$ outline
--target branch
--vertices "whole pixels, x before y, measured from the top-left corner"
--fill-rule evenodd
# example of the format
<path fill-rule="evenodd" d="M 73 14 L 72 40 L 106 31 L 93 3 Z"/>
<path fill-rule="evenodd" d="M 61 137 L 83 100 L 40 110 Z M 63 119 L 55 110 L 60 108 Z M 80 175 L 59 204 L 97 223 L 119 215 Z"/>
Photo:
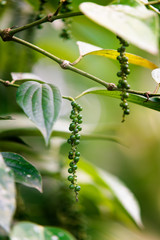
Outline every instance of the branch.
<path fill-rule="evenodd" d="M 24 25 L 24 26 L 13 29 L 11 29 L 9 33 L 10 33 L 11 37 L 12 36 L 17 33 L 27 29 L 31 28 L 35 26 L 37 26 L 44 23 L 49 22 L 53 22 L 55 20 L 59 19 L 72 17 L 79 16 L 83 15 L 83 13 L 79 12 L 75 12 L 73 13 L 67 13 L 56 16 L 55 14 L 49 14 L 41 19 L 35 21 L 31 23 Z"/>
<path fill-rule="evenodd" d="M 19 86 L 19 85 L 9 82 L 11 81 L 5 80 L 0 79 L 0 83 L 1 83 L 7 87 L 10 86 L 18 88 Z"/>
<path fill-rule="evenodd" d="M 46 56 L 56 62 L 64 69 L 68 69 L 79 74 L 84 76 L 104 86 L 107 88 L 114 88 L 115 86 L 114 84 L 108 83 L 88 73 L 76 68 L 72 66 L 70 62 L 66 60 L 63 60 L 44 50 L 35 45 L 14 36 L 13 36 L 11 40 L 15 42 L 19 43 L 28 47 Z"/>
<path fill-rule="evenodd" d="M 132 90 L 127 90 L 127 92 L 133 94 L 143 96 L 147 98 L 158 97 L 160 97 L 160 94 L 147 92 L 144 92 Z M 1 83 L 7 87 L 14 87 L 18 88 L 20 85 L 14 83 L 7 80 L 4 80 L 0 79 L 0 83 Z M 74 99 L 73 97 L 67 96 L 62 96 L 63 99 L 66 99 L 70 101 L 75 101 L 73 100 L 77 99 L 81 97 L 81 94 Z M 116 89 L 112 89 L 112 91 L 117 91 L 121 92 L 121 89 L 114 88 Z M 110 84 L 112 84 L 111 82 Z"/>

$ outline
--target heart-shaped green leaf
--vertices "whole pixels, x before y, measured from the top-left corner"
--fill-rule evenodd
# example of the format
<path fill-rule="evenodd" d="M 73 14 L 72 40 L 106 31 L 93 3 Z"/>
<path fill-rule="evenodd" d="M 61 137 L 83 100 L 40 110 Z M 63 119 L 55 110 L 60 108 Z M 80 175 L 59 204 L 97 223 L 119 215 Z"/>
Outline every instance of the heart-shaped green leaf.
<path fill-rule="evenodd" d="M 15 199 L 15 194 L 14 177 L 12 171 L 7 167 L 5 163 L 2 155 L 0 153 L 0 226 L 7 232 L 9 232 L 10 228 L 10 226 L 13 214 L 15 210 L 15 204 L 16 206 Z"/>
<path fill-rule="evenodd" d="M 14 226 L 14 227 L 11 233 L 10 238 L 12 240 L 20 240 L 24 239 L 31 240 L 75 240 L 75 238 L 68 232 L 67 231 L 60 228 L 54 227 L 45 227 L 29 222 L 23 222 Z"/>
<path fill-rule="evenodd" d="M 47 145 L 51 134 L 53 125 L 57 118 L 60 110 L 61 102 L 61 96 L 59 91 L 58 88 L 51 84 L 41 84 L 37 82 L 30 81 L 22 84 L 18 89 L 16 98 L 17 102 L 29 118 L 29 119 L 33 121 L 42 133 L 46 143 Z"/>
<path fill-rule="evenodd" d="M 152 11 L 147 9 L 144 5 L 139 5 L 135 7 L 120 4 L 116 5 L 105 6 L 101 6 L 97 4 L 89 2 L 85 2 L 80 5 L 80 10 L 88 17 L 95 22 L 111 31 L 140 48 L 149 52 L 153 54 L 158 54 L 158 18 L 157 14 Z"/>
<path fill-rule="evenodd" d="M 112 59 L 116 60 L 119 54 L 116 50 L 108 49 L 102 49 L 93 45 L 83 42 L 79 41 L 77 43 L 79 48 L 80 54 L 83 57 L 89 55 L 94 55 L 103 56 Z M 152 62 L 146 59 L 136 55 L 129 53 L 125 53 L 126 57 L 128 57 L 128 60 L 130 64 L 133 64 L 147 68 L 152 69 L 158 68 L 158 66 Z"/>
<path fill-rule="evenodd" d="M 160 94 L 153 94 L 156 96 L 148 99 L 145 96 L 136 94 L 134 93 L 130 93 L 129 98 L 126 100 L 128 101 L 142 106 L 145 107 L 155 110 L 160 111 Z M 95 94 L 107 96 L 120 99 L 121 97 L 121 91 L 110 91 L 105 89 L 99 88 L 92 88 L 82 92 L 78 97 L 77 95 L 76 99 L 87 94 Z"/>
<path fill-rule="evenodd" d="M 40 174 L 36 168 L 31 164 L 27 161 L 21 156 L 15 153 L 9 152 L 3 152 L 1 153 L 7 166 L 12 169 L 13 173 L 14 173 L 15 181 L 24 185 L 38 189 L 40 191 L 42 191 L 41 178 Z"/>

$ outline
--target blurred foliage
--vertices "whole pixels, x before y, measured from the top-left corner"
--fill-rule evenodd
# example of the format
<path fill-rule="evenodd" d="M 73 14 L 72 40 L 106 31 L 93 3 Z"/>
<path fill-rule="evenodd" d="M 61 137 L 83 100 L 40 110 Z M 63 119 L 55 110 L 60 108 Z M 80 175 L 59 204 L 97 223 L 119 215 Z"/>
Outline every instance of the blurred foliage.
<path fill-rule="evenodd" d="M 121 112 L 118 99 L 113 99 L 102 96 L 95 96 L 87 95 L 79 100 L 84 109 L 84 131 L 115 136 L 121 138 L 128 148 L 115 143 L 101 140 L 87 140 L 82 138 L 81 144 L 79 148 L 83 158 L 101 168 L 119 177 L 135 195 L 140 204 L 144 230 L 137 230 L 128 218 L 121 216 L 125 224 L 119 223 L 119 215 L 116 219 L 116 212 L 112 211 L 101 203 L 102 197 L 101 192 L 96 189 L 94 185 L 88 184 L 83 175 L 82 191 L 77 205 L 75 202 L 74 197 L 68 189 L 66 170 L 66 158 L 69 147 L 65 142 L 64 138 L 58 137 L 52 138 L 49 150 L 45 146 L 41 136 L 30 131 L 30 123 L 16 113 L 22 113 L 16 102 L 16 89 L 0 85 L 0 116 L 11 115 L 14 120 L 0 121 L 0 151 L 9 151 L 19 153 L 36 166 L 41 173 L 43 180 L 43 195 L 35 190 L 17 184 L 17 209 L 14 217 L 15 221 L 31 221 L 42 225 L 55 226 L 63 228 L 69 231 L 78 239 L 124 240 L 129 238 L 131 240 L 158 240 L 160 236 L 160 191 L 159 187 L 160 175 L 160 163 L 159 159 L 160 153 L 160 136 L 159 113 L 155 111 L 131 104 L 131 114 L 127 119 L 125 123 L 121 124 Z M 0 52 L 1 56 L 0 67 L 0 78 L 11 81 L 11 72 L 28 72 L 36 74 L 47 82 L 52 83 L 59 87 L 62 94 L 75 97 L 86 89 L 97 85 L 88 79 L 71 72 L 61 70 L 56 64 L 27 48 L 12 42 L 0 42 Z M 57 20 L 53 23 L 43 24 L 41 29 L 35 28 L 17 34 L 22 38 L 36 44 L 46 50 L 63 59 L 74 61 L 79 55 L 76 41 L 82 41 L 96 45 L 105 49 L 117 49 L 118 42 L 114 34 L 95 24 L 84 16 L 74 17 L 71 28 L 73 38 L 69 41 L 65 41 L 59 37 L 61 29 L 61 22 Z M 39 12 L 39 1 L 23 1 L 9 0 L 6 5 L 0 7 L 0 28 L 23 25 L 34 20 Z M 108 82 L 117 82 L 116 72 L 118 71 L 118 62 L 96 56 L 88 56 L 79 63 L 77 67 L 103 79 Z M 131 73 L 129 79 L 132 89 L 153 92 L 155 84 L 151 77 L 150 70 L 135 66 L 131 66 Z M 70 108 L 69 103 L 63 100 L 62 109 L 58 123 L 61 128 L 65 127 L 66 131 L 69 124 L 69 117 Z M 145 52 L 131 45 L 127 51 L 141 56 L 159 65 L 158 57 Z M 55 11 L 58 1 L 47 0 L 43 14 Z M 74 10 L 79 11 L 78 4 L 86 1 L 73 1 Z M 94 0 L 98 4 L 105 5 L 111 2 L 106 0 Z M 12 126 L 13 133 L 6 131 Z M 5 128 L 5 135 L 2 134 Z M 24 127 L 28 131 L 23 131 Z"/>

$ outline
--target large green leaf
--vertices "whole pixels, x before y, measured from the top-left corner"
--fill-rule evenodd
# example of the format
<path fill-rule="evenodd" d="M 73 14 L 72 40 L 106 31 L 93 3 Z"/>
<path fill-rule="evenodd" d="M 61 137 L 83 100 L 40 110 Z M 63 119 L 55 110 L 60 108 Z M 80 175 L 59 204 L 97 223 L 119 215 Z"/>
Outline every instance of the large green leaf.
<path fill-rule="evenodd" d="M 21 156 L 15 153 L 9 152 L 3 152 L 1 153 L 7 166 L 12 169 L 14 173 L 15 181 L 24 185 L 38 189 L 40 191 L 42 191 L 41 178 L 40 174 L 36 168 L 31 164 L 28 162 Z"/>
<path fill-rule="evenodd" d="M 121 215 L 128 216 L 137 226 L 142 227 L 142 225 L 140 213 L 140 209 L 137 201 L 132 193 L 125 185 L 122 181 L 113 175 L 96 167 L 92 164 L 88 162 L 81 159 L 81 161 L 79 165 L 79 169 L 83 170 L 87 175 L 88 173 L 88 177 L 82 174 L 82 183 L 89 184 L 93 183 L 92 184 L 99 189 L 99 194 L 97 190 L 97 194 L 102 197 L 103 194 L 103 201 L 106 202 L 106 205 L 113 203 L 111 209 L 116 212 L 118 212 L 119 217 Z M 81 178 L 79 178 L 79 182 L 81 182 Z M 83 186 L 82 189 L 83 191 Z"/>
<path fill-rule="evenodd" d="M 55 227 L 45 227 L 29 222 L 21 222 L 14 226 L 14 227 L 11 233 L 10 238 L 12 240 L 20 240 L 24 239 L 31 240 L 75 240 L 75 239 L 70 233 L 65 230 Z"/>
<path fill-rule="evenodd" d="M 85 57 L 83 56 L 92 55 L 96 55 L 105 57 L 116 60 L 119 53 L 118 54 L 117 50 L 107 49 L 102 49 L 93 45 L 83 42 L 79 41 L 77 43 L 79 48 L 80 54 L 80 56 Z M 129 63 L 133 64 L 147 68 L 152 69 L 158 68 L 158 66 L 152 62 L 146 59 L 136 55 L 129 53 L 125 53 L 126 57 L 128 57 L 128 59 Z"/>
<path fill-rule="evenodd" d="M 148 10 L 145 6 L 141 5 L 134 7 L 129 6 L 120 4 L 116 5 L 105 6 L 101 6 L 97 4 L 89 2 L 85 2 L 80 5 L 80 10 L 88 17 L 95 22 L 102 26 L 106 28 L 137 46 L 142 49 L 147 51 L 153 54 L 158 54 L 158 16 L 152 11 Z"/>
<path fill-rule="evenodd" d="M 59 91 L 58 88 L 51 84 L 41 84 L 37 82 L 30 81 L 22 84 L 18 89 L 16 98 L 19 105 L 30 119 L 34 122 L 41 132 L 42 133 L 46 143 L 47 145 L 51 134 L 53 125 L 55 122 L 58 116 L 60 110 L 61 102 L 61 96 Z"/>
<path fill-rule="evenodd" d="M 10 228 L 10 226 L 13 214 L 15 210 L 15 204 L 16 206 L 15 199 L 15 194 L 14 177 L 12 172 L 10 168 L 7 167 L 5 163 L 1 154 L 0 155 L 0 226 L 7 232 L 9 232 Z"/>
<path fill-rule="evenodd" d="M 145 96 L 136 94 L 134 93 L 130 93 L 129 98 L 127 99 L 128 101 L 142 106 L 145 107 L 155 110 L 160 111 L 160 94 L 153 94 L 156 96 L 148 99 Z M 82 92 L 79 96 L 75 97 L 78 98 L 87 94 L 95 94 L 107 96 L 120 99 L 121 97 L 121 91 L 110 91 L 105 89 L 99 88 L 92 88 Z"/>

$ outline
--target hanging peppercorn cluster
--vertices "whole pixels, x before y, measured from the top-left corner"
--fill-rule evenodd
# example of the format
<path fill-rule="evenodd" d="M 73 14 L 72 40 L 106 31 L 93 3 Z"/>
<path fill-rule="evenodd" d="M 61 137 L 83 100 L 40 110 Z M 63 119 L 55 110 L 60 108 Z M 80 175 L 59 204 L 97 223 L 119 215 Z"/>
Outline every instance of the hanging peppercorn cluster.
<path fill-rule="evenodd" d="M 125 115 L 129 115 L 130 113 L 129 104 L 128 106 L 127 98 L 129 97 L 129 93 L 126 91 L 130 89 L 130 86 L 127 81 L 127 78 L 130 72 L 128 58 L 125 53 L 126 49 L 129 45 L 129 43 L 120 37 L 118 35 L 117 38 L 119 39 L 121 46 L 121 47 L 117 49 L 117 52 L 121 55 L 117 56 L 117 60 L 119 61 L 120 65 L 120 70 L 121 71 L 117 72 L 117 76 L 120 77 L 120 80 L 118 81 L 117 88 L 121 90 L 122 90 L 121 97 L 122 103 L 121 101 L 120 105 L 123 111 L 123 117 L 122 121 L 123 123 L 125 119 Z"/>
<path fill-rule="evenodd" d="M 80 136 L 79 132 L 83 129 L 82 128 L 80 125 L 82 122 L 82 115 L 79 113 L 82 111 L 82 107 L 74 101 L 71 102 L 72 109 L 70 117 L 71 120 L 72 118 L 72 123 L 70 124 L 69 129 L 71 132 L 70 138 L 66 141 L 71 145 L 71 151 L 70 149 L 68 157 L 70 161 L 68 172 L 72 175 L 68 175 L 68 179 L 70 182 L 69 188 L 74 190 L 76 195 L 76 199 L 78 202 L 78 192 L 79 192 L 81 188 L 80 187 L 77 183 L 77 177 L 76 172 L 77 168 L 77 164 L 79 161 L 80 157 L 80 153 L 81 152 L 77 151 L 77 147 L 80 142 Z"/>
<path fill-rule="evenodd" d="M 64 26 L 60 34 L 60 37 L 64 39 L 64 40 L 68 40 L 71 39 L 71 33 L 70 28 L 72 21 L 70 18 L 65 18 L 61 20 L 64 22 Z M 60 12 L 61 14 L 62 12 L 62 14 L 71 12 L 73 9 L 72 5 L 71 7 L 72 1 L 73 0 L 62 0 L 63 2 Z"/>

